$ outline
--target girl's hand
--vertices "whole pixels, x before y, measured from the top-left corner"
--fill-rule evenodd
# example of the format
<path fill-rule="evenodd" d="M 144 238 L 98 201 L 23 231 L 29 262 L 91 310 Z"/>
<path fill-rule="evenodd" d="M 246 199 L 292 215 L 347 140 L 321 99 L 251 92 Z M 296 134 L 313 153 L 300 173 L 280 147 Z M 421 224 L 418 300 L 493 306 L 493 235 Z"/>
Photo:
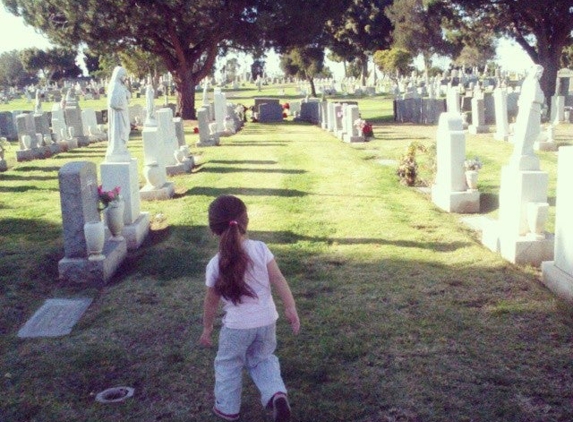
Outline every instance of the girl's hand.
<path fill-rule="evenodd" d="M 285 308 L 285 315 L 288 320 L 290 323 L 294 334 L 297 335 L 300 331 L 300 321 L 295 307 L 287 307 L 289 308 Z"/>
<path fill-rule="evenodd" d="M 213 331 L 204 329 L 203 332 L 200 337 L 199 341 L 200 345 L 204 346 L 205 347 L 212 347 L 213 345 L 211 338 L 211 334 L 212 332 Z"/>

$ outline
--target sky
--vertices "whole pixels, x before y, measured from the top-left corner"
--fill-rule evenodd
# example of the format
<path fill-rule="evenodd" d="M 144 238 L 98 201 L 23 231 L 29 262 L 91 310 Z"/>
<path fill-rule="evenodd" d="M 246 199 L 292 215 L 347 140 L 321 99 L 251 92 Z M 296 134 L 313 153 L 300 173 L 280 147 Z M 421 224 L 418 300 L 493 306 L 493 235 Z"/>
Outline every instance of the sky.
<path fill-rule="evenodd" d="M 21 50 L 26 48 L 35 47 L 42 49 L 51 47 L 49 41 L 43 36 L 37 33 L 33 27 L 26 26 L 21 18 L 13 15 L 5 11 L 4 7 L 0 6 L 0 26 L 1 30 L 0 43 L 0 54 L 7 51 L 16 50 Z M 498 43 L 497 54 L 497 60 L 503 69 L 512 72 L 516 71 L 520 72 L 530 67 L 533 63 L 529 57 L 522 48 L 515 43 L 505 39 L 501 39 Z M 272 53 L 267 56 L 266 64 L 268 74 L 279 73 L 278 56 Z M 338 76 L 342 71 L 342 64 L 331 63 L 327 63 L 335 75 Z"/>

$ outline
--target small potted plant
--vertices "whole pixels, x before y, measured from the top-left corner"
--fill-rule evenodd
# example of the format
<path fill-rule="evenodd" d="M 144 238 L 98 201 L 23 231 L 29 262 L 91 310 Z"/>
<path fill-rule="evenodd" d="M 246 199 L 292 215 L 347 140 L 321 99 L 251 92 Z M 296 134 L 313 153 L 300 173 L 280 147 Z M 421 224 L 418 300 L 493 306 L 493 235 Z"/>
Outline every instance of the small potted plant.
<path fill-rule="evenodd" d="M 477 184 L 478 174 L 479 170 L 483 167 L 483 164 L 477 156 L 472 159 L 465 160 L 464 164 L 465 170 L 466 182 L 468 186 L 468 189 L 473 190 L 477 190 Z"/>

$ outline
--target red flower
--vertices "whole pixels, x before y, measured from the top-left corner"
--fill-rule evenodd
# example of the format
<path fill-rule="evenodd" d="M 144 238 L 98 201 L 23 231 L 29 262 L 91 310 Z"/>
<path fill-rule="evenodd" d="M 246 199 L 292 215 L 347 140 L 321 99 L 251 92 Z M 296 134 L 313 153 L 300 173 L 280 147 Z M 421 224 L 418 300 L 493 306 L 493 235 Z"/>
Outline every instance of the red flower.
<path fill-rule="evenodd" d="M 199 129 L 198 127 L 194 127 L 193 129 L 193 133 L 195 134 L 199 133 Z"/>
<path fill-rule="evenodd" d="M 289 103 L 285 103 L 284 105 L 283 103 L 283 109 L 287 110 L 291 108 L 290 107 Z"/>
<path fill-rule="evenodd" d="M 287 113 L 283 113 L 282 116 L 283 118 L 287 118 L 288 117 Z"/>

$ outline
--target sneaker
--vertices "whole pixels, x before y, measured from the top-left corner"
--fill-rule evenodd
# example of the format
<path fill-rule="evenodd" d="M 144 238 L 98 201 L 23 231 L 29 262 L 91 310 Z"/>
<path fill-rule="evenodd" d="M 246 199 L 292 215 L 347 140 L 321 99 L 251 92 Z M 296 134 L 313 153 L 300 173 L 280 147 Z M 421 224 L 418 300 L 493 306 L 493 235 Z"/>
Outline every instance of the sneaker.
<path fill-rule="evenodd" d="M 212 410 L 215 415 L 225 420 L 230 421 L 235 421 L 239 419 L 239 414 L 226 414 L 222 412 L 219 410 L 214 406 Z"/>
<path fill-rule="evenodd" d="M 274 422 L 286 422 L 290 421 L 291 413 L 291 409 L 287 398 L 284 393 L 278 393 L 273 396 L 272 402 L 273 406 L 273 418 Z"/>

